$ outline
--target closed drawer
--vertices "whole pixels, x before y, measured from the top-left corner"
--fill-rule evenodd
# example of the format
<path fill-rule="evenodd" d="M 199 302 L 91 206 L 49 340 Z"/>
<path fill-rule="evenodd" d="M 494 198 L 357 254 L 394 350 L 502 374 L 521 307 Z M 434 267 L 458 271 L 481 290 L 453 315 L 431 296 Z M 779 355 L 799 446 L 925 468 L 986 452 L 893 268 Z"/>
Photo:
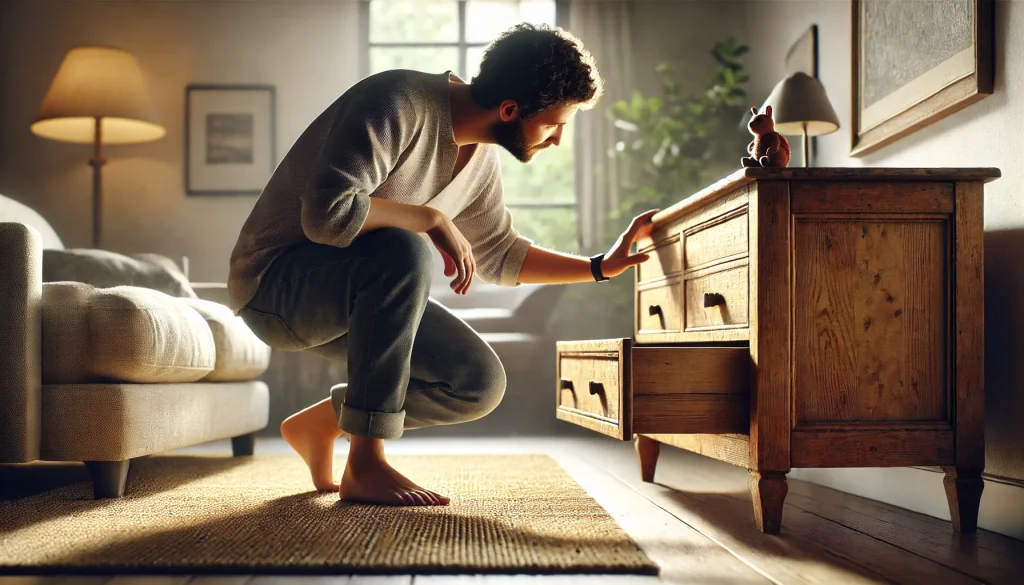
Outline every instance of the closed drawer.
<path fill-rule="evenodd" d="M 747 206 L 734 210 L 708 221 L 687 229 L 683 233 L 683 247 L 684 271 L 694 270 L 747 256 L 749 248 Z"/>
<path fill-rule="evenodd" d="M 696 331 L 747 328 L 749 324 L 749 265 L 744 260 L 724 265 L 712 271 L 699 273 L 687 277 L 683 284 L 684 310 L 684 331 Z"/>
<path fill-rule="evenodd" d="M 680 240 L 680 234 L 676 235 L 643 248 L 638 247 L 638 252 L 649 254 L 650 258 L 645 262 L 637 265 L 637 283 L 643 283 L 680 273 L 682 269 L 682 264 Z"/>
<path fill-rule="evenodd" d="M 741 347 L 689 347 L 635 346 L 629 338 L 587 341 L 558 341 L 557 346 L 557 367 L 558 377 L 556 414 L 559 419 L 623 440 L 630 440 L 634 433 L 747 433 L 749 429 L 749 349 Z"/>
<path fill-rule="evenodd" d="M 681 305 L 681 280 L 677 277 L 658 284 L 638 289 L 635 307 L 637 312 L 635 320 L 638 335 L 674 332 L 680 331 L 682 314 Z"/>

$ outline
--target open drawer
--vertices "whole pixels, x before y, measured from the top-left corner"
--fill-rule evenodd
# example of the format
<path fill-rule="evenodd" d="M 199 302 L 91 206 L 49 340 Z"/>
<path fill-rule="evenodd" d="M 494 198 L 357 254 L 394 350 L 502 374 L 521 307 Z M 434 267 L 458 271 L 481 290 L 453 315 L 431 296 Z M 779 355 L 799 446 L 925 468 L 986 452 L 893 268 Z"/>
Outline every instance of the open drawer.
<path fill-rule="evenodd" d="M 623 440 L 630 440 L 634 434 L 745 433 L 749 432 L 749 350 L 744 347 L 699 347 L 635 346 L 631 338 L 587 341 L 558 341 L 557 346 L 557 418 Z"/>

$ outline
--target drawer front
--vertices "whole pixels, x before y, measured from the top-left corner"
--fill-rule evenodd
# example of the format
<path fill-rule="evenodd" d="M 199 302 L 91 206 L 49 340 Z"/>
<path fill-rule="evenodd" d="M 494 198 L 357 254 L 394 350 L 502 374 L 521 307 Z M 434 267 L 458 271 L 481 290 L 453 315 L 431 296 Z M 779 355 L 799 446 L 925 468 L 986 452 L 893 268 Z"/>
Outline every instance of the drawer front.
<path fill-rule="evenodd" d="M 637 294 L 636 311 L 635 320 L 639 334 L 680 332 L 681 322 L 680 280 L 676 278 L 661 284 L 640 289 Z"/>
<path fill-rule="evenodd" d="M 622 440 L 630 440 L 635 433 L 747 433 L 749 429 L 749 349 L 742 347 L 719 347 L 637 346 L 629 339 L 557 342 L 558 380 L 556 410 L 557 418 Z"/>
<path fill-rule="evenodd" d="M 688 271 L 747 256 L 749 247 L 748 232 L 748 218 L 747 207 L 745 206 L 711 220 L 692 227 L 683 232 L 683 247 L 684 269 Z"/>
<path fill-rule="evenodd" d="M 708 433 L 749 433 L 749 414 L 750 360 L 749 347 L 679 347 L 633 346 L 631 358 L 632 370 L 630 392 L 633 433 L 701 434 Z"/>
<path fill-rule="evenodd" d="M 653 246 L 642 248 L 638 247 L 639 253 L 650 254 L 650 258 L 645 262 L 637 265 L 637 283 L 643 283 L 680 273 L 682 269 L 682 265 L 680 237 L 678 233 L 673 237 L 658 242 Z"/>
<path fill-rule="evenodd" d="M 626 339 L 603 340 L 572 342 L 558 341 L 557 372 L 558 382 L 557 417 L 620 439 L 628 439 L 632 434 L 629 424 L 629 416 L 625 417 L 626 424 L 622 425 L 623 415 L 628 409 L 623 401 L 623 386 L 628 384 L 629 352 L 632 340 Z"/>
<path fill-rule="evenodd" d="M 724 266 L 719 270 L 685 279 L 683 286 L 683 294 L 685 301 L 684 315 L 685 331 L 712 330 L 745 328 L 749 327 L 749 271 L 748 264 L 744 261 Z"/>

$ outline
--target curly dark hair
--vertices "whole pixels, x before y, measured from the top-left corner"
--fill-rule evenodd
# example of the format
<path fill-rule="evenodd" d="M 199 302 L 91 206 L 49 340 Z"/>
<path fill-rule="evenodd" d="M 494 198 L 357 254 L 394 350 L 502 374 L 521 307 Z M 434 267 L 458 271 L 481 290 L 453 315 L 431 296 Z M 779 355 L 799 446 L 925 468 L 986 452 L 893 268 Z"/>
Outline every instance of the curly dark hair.
<path fill-rule="evenodd" d="M 522 23 L 505 31 L 485 49 L 479 72 L 471 81 L 471 94 L 479 105 L 486 108 L 496 107 L 504 100 L 511 99 L 517 102 L 524 121 L 554 106 L 561 104 L 577 104 L 581 110 L 588 110 L 595 105 L 603 93 L 603 83 L 593 58 L 576 37 L 563 29 L 541 24 Z"/>

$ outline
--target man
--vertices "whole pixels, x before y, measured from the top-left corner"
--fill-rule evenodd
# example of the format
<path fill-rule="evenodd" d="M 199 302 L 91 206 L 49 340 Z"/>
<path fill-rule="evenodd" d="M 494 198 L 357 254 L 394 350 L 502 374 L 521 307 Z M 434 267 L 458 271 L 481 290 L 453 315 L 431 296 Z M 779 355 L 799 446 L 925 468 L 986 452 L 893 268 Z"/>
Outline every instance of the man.
<path fill-rule="evenodd" d="M 400 437 L 405 429 L 477 420 L 495 408 L 505 392 L 505 372 L 495 353 L 470 327 L 428 296 L 433 265 L 429 239 L 441 254 L 454 292 L 467 294 L 476 276 L 500 285 L 585 282 L 616 276 L 648 257 L 629 253 L 635 239 L 650 234 L 652 211 L 637 217 L 606 257 L 582 258 L 541 248 L 519 234 L 504 203 L 497 144 L 525 163 L 543 149 L 560 144 L 563 128 L 579 109 L 590 109 L 602 94 L 602 82 L 592 59 L 575 37 L 560 29 L 525 24 L 509 29 L 487 48 L 477 77 L 469 85 L 452 75 L 403 70 L 388 71 L 365 78 L 344 93 L 303 132 L 274 173 L 244 225 L 231 256 L 229 286 L 231 307 L 263 341 L 280 350 L 310 351 L 334 360 L 348 360 L 349 384 L 326 399 L 286 419 L 281 426 L 282 437 L 305 459 L 318 490 L 338 490 L 343 500 L 396 505 L 446 505 L 450 499 L 420 487 L 391 468 L 384 455 L 383 441 Z M 333 442 L 344 433 L 350 437 L 350 450 L 340 484 L 333 481 Z"/>

